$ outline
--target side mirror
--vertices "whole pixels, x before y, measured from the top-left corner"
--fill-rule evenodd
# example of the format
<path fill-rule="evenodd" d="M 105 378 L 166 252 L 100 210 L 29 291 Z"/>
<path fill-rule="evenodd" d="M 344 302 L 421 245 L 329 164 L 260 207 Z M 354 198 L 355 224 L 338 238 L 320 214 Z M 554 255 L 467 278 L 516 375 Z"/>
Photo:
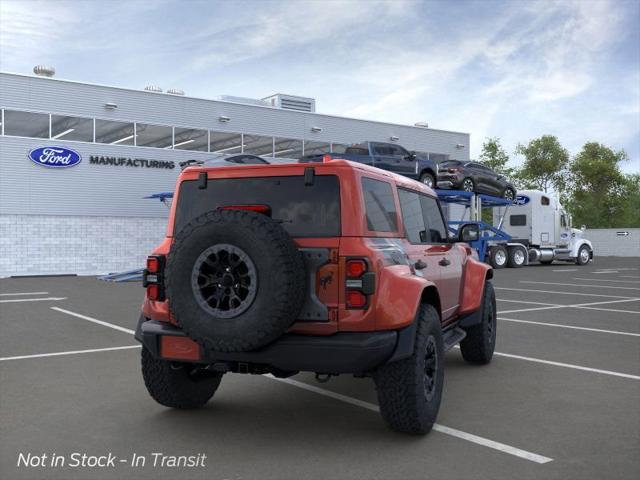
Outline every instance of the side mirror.
<path fill-rule="evenodd" d="M 585 231 L 586 229 L 586 225 L 582 225 L 581 228 L 582 231 Z"/>
<path fill-rule="evenodd" d="M 478 224 L 466 224 L 461 226 L 458 232 L 458 241 L 463 242 L 470 242 L 478 240 L 480 236 L 480 230 Z"/>
<path fill-rule="evenodd" d="M 404 158 L 408 160 L 411 161 L 412 161 L 416 159 L 416 155 L 415 151 L 410 151 L 408 155 Z"/>

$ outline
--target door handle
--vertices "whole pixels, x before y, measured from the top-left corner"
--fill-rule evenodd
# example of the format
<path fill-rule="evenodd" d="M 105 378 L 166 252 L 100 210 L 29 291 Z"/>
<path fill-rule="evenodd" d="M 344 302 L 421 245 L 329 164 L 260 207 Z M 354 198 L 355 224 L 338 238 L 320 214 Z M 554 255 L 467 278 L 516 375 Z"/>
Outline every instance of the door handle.
<path fill-rule="evenodd" d="M 443 266 L 447 266 L 450 265 L 451 262 L 445 257 L 439 261 L 439 265 Z"/>
<path fill-rule="evenodd" d="M 418 270 L 421 270 L 427 267 L 427 264 L 421 260 L 420 259 L 416 261 L 414 265 L 414 268 Z"/>

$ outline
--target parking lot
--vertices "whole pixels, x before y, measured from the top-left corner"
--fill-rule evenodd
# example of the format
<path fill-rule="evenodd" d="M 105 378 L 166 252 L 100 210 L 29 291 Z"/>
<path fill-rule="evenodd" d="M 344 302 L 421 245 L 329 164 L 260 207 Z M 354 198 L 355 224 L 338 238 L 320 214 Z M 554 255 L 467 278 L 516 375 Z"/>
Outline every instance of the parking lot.
<path fill-rule="evenodd" d="M 587 267 L 559 264 L 496 271 L 495 280 L 499 317 L 496 355 L 491 365 L 479 367 L 464 363 L 457 348 L 447 353 L 444 394 L 436 430 L 424 438 L 391 433 L 376 412 L 376 395 L 372 380 L 340 376 L 320 385 L 310 373 L 279 381 L 268 376 L 226 375 L 216 396 L 203 410 L 174 412 L 155 403 L 145 391 L 139 368 L 140 347 L 132 338 L 142 297 L 139 283 L 114 284 L 87 277 L 12 278 L 0 280 L 0 436 L 0 478 L 188 478 L 231 479 L 346 478 L 417 479 L 640 478 L 640 258 L 598 258 Z M 20 453 L 69 455 L 74 452 L 118 457 L 114 467 L 17 466 Z M 153 452 L 169 455 L 206 455 L 206 467 L 153 467 Z M 146 457 L 145 466 L 131 466 L 133 455 Z"/>

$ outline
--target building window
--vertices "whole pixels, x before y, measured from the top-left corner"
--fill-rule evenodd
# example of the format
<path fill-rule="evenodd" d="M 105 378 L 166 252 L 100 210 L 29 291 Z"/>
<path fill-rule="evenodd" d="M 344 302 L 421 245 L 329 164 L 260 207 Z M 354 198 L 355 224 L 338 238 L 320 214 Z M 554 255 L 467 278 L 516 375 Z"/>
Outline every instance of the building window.
<path fill-rule="evenodd" d="M 269 137 L 254 135 L 247 135 L 243 135 L 244 141 L 244 148 L 243 152 L 255 155 L 269 157 L 273 157 L 273 137 Z"/>
<path fill-rule="evenodd" d="M 39 138 L 49 138 L 50 133 L 49 128 L 50 116 L 46 114 L 8 110 L 4 110 L 4 134 L 10 136 L 17 136 Z"/>
<path fill-rule="evenodd" d="M 276 137 L 274 140 L 274 157 L 286 158 L 299 159 L 303 154 L 303 142 L 300 140 L 283 138 Z"/>
<path fill-rule="evenodd" d="M 241 134 L 224 132 L 218 132 L 210 131 L 210 153 L 229 154 L 235 154 L 242 153 L 243 142 Z"/>
<path fill-rule="evenodd" d="M 367 224 L 370 231 L 385 232 L 396 232 L 398 227 L 397 224 L 397 214 L 391 185 L 386 182 L 363 177 L 362 182 L 366 211 Z"/>
<path fill-rule="evenodd" d="M 174 149 L 202 151 L 207 152 L 208 150 L 208 132 L 205 130 L 182 128 L 176 127 L 175 130 Z"/>
<path fill-rule="evenodd" d="M 331 152 L 334 153 L 340 154 L 344 154 L 346 150 L 348 147 L 348 145 L 335 143 L 331 143 Z"/>
<path fill-rule="evenodd" d="M 51 120 L 51 138 L 56 139 L 87 142 L 93 142 L 93 119 L 58 115 L 52 115 Z"/>
<path fill-rule="evenodd" d="M 159 148 L 171 148 L 173 144 L 173 131 L 172 127 L 166 126 L 147 124 L 136 123 L 136 146 L 152 147 Z"/>
<path fill-rule="evenodd" d="M 125 145 L 134 145 L 134 124 L 132 123 L 116 121 L 95 119 L 95 141 L 98 143 Z"/>
<path fill-rule="evenodd" d="M 304 141 L 304 156 L 311 155 L 320 155 L 331 152 L 331 146 L 329 143 L 312 141 Z"/>

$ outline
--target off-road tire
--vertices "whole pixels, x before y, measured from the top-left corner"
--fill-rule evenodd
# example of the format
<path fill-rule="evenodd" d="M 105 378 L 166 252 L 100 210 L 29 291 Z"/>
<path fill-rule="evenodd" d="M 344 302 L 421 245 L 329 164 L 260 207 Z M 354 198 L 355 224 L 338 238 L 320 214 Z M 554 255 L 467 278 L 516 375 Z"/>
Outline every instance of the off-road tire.
<path fill-rule="evenodd" d="M 426 434 L 431 430 L 437 416 L 441 400 L 444 378 L 444 350 L 439 315 L 432 305 L 422 304 L 416 319 L 417 325 L 414 351 L 411 357 L 387 364 L 377 369 L 374 375 L 381 415 L 389 427 L 396 431 L 413 434 Z M 434 347 L 436 362 L 433 387 L 430 391 L 431 399 L 427 398 L 425 383 L 425 355 L 429 344 Z"/>
<path fill-rule="evenodd" d="M 494 269 L 499 269 L 503 268 L 507 265 L 508 261 L 508 251 L 504 246 L 500 245 L 494 245 L 489 249 L 490 255 L 489 262 Z M 501 259 L 504 259 L 504 261 L 500 262 Z M 504 254 L 504 257 L 499 256 Z"/>
<path fill-rule="evenodd" d="M 424 172 L 426 173 L 421 174 L 419 181 L 424 184 L 430 187 L 431 188 L 436 188 L 436 181 L 434 175 L 428 172 Z M 430 181 L 430 183 L 427 182 Z"/>
<path fill-rule="evenodd" d="M 143 346 L 141 354 L 141 366 L 145 385 L 151 397 L 160 404 L 171 408 L 182 409 L 192 409 L 204 406 L 213 396 L 220 384 L 223 374 L 210 372 L 192 374 L 194 368 L 191 364 L 174 362 L 154 358 L 152 354 Z"/>
<path fill-rule="evenodd" d="M 491 360 L 495 349 L 497 318 L 496 302 L 495 293 L 491 282 L 487 281 L 484 288 L 482 304 L 481 305 L 481 323 L 465 329 L 467 334 L 460 344 L 460 350 L 465 361 L 477 364 L 488 364 Z"/>
<path fill-rule="evenodd" d="M 304 261 L 294 242 L 280 224 L 265 215 L 256 212 L 236 210 L 216 210 L 201 215 L 190 222 L 176 235 L 168 257 L 166 272 L 166 292 L 172 315 L 187 335 L 196 341 L 205 349 L 223 352 L 248 351 L 266 345 L 281 336 L 296 319 L 303 305 L 306 293 L 306 271 Z M 230 245 L 245 252 L 255 267 L 257 290 L 247 309 L 231 317 L 225 317 L 199 304 L 192 282 L 193 270 L 199 256 L 209 248 L 216 245 Z"/>

